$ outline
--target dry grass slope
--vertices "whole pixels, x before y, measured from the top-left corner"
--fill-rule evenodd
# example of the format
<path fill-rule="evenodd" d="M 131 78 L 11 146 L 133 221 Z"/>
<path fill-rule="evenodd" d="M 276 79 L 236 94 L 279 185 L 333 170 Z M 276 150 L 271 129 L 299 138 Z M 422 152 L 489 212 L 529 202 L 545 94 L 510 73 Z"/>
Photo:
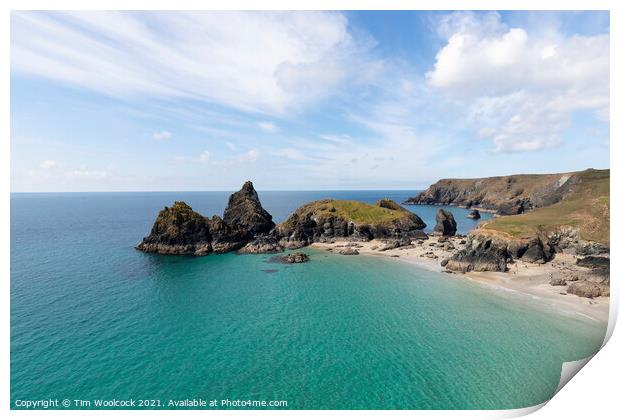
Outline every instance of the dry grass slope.
<path fill-rule="evenodd" d="M 524 238 L 533 237 L 540 231 L 547 231 L 562 226 L 571 226 L 579 229 L 582 239 L 609 245 L 610 207 L 610 171 L 589 169 L 578 174 L 579 180 L 563 200 L 551 206 L 537 209 L 521 215 L 499 217 L 485 224 L 483 228 L 506 233 L 514 237 Z"/>

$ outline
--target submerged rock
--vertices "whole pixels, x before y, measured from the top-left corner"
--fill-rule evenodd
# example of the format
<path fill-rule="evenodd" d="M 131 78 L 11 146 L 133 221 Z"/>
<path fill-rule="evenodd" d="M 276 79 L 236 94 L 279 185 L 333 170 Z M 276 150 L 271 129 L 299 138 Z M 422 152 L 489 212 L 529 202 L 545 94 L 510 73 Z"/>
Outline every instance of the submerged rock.
<path fill-rule="evenodd" d="M 310 261 L 310 259 L 308 255 L 300 252 L 296 252 L 296 253 L 289 254 L 282 256 L 278 257 L 281 262 L 289 264 L 300 263 L 304 263 Z"/>

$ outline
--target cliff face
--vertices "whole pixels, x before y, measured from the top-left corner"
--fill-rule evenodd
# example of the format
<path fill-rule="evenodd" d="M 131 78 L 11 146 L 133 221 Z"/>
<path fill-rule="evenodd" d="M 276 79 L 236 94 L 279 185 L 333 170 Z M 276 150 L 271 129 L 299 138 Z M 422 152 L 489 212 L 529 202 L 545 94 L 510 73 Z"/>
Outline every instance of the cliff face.
<path fill-rule="evenodd" d="M 192 210 L 190 206 L 183 202 L 175 202 L 173 206 L 164 208 L 159 214 L 150 233 L 136 248 L 142 251 L 163 254 L 196 255 L 204 255 L 212 252 L 219 253 L 240 249 L 260 235 L 268 233 L 275 225 L 270 214 L 263 209 L 252 184 L 249 180 L 243 186 L 241 190 L 231 195 L 223 219 L 216 215 L 209 219 Z"/>
<path fill-rule="evenodd" d="M 498 212 L 498 214 L 505 215 L 520 214 L 532 209 L 551 205 L 560 201 L 568 193 L 579 177 L 578 173 L 560 173 L 562 174 L 538 175 L 518 175 L 471 179 L 443 179 L 432 185 L 428 189 L 405 201 L 405 204 L 421 204 L 452 205 L 464 207 L 478 207 Z"/>
<path fill-rule="evenodd" d="M 276 227 L 276 231 L 282 245 L 291 248 L 302 247 L 314 242 L 336 238 L 348 238 L 362 240 L 367 240 L 383 238 L 412 238 L 426 236 L 421 230 L 427 225 L 415 214 L 410 212 L 391 200 L 381 200 L 374 205 L 359 202 L 343 200 L 319 200 L 307 204 L 299 208 L 285 221 Z"/>

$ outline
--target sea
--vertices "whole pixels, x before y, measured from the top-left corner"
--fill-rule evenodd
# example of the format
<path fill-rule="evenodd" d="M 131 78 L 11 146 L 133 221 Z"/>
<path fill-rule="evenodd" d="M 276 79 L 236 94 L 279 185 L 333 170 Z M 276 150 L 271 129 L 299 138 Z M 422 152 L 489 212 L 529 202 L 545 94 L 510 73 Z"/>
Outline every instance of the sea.
<path fill-rule="evenodd" d="M 150 230 L 159 210 L 181 199 L 203 215 L 222 214 L 230 192 L 131 192 L 123 193 L 11 193 L 10 362 L 11 408 L 20 409 L 42 401 L 48 408 L 91 409 L 103 408 L 326 409 L 505 409 L 527 407 L 550 399 L 557 387 L 563 362 L 584 358 L 599 350 L 607 326 L 591 320 L 556 312 L 533 299 L 422 268 L 393 258 L 337 255 L 309 248 L 310 263 L 289 265 L 274 262 L 270 255 L 163 256 L 143 253 L 133 249 Z M 258 191 L 263 205 L 278 223 L 304 202 L 322 198 L 349 199 L 371 202 L 388 197 L 400 203 L 418 191 Z M 466 233 L 479 222 L 466 218 L 468 210 L 451 207 L 461 233 Z M 432 230 L 437 206 L 406 206 L 420 216 Z M 493 216 L 482 212 L 482 221 Z"/>

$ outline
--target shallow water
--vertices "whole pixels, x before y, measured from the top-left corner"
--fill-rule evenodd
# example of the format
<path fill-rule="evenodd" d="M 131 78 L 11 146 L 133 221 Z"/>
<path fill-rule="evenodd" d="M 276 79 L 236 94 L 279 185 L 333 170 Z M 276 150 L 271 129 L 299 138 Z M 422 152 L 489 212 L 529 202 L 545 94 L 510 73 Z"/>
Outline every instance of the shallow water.
<path fill-rule="evenodd" d="M 389 259 L 335 255 L 310 249 L 311 263 L 286 265 L 269 262 L 269 256 L 228 254 L 199 257 L 177 257 L 142 254 L 132 248 L 148 232 L 158 210 L 176 199 L 185 200 L 202 214 L 222 213 L 228 193 L 113 193 L 107 194 L 12 194 L 11 203 L 11 399 L 65 399 L 184 399 L 188 398 L 217 399 L 287 400 L 289 408 L 390 408 L 449 409 L 514 408 L 536 404 L 549 398 L 557 386 L 562 362 L 582 358 L 598 350 L 604 334 L 604 325 L 549 312 L 488 288 Z M 266 193 L 260 193 L 264 205 L 278 222 L 301 203 L 326 193 Z M 328 196 L 373 201 L 386 195 L 399 201 L 413 194 L 408 192 L 333 192 Z M 416 206 L 415 210 L 431 227 L 436 207 Z M 460 226 L 469 221 L 464 209 L 453 209 Z"/>

